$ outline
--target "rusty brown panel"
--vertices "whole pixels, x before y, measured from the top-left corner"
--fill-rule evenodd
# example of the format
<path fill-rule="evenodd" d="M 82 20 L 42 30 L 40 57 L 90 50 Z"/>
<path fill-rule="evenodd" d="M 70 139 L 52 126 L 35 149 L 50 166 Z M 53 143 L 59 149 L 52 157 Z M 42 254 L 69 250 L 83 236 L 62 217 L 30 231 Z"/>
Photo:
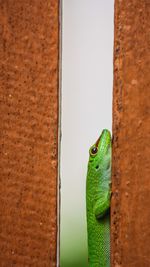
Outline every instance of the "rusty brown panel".
<path fill-rule="evenodd" d="M 115 0 L 115 25 L 114 60 L 114 82 L 113 105 L 113 165 L 112 169 L 113 173 L 112 178 L 113 182 L 112 187 L 113 194 L 112 199 L 112 207 L 111 211 L 112 219 L 111 227 L 112 231 L 111 239 L 112 253 L 112 267 L 146 267 L 150 266 L 150 210 L 149 206 L 150 200 L 150 155 L 149 151 L 150 131 L 150 52 L 150 37 L 149 33 L 150 27 L 150 1 L 142 0 L 134 0 L 130 1 L 122 0 Z"/>
<path fill-rule="evenodd" d="M 58 37 L 59 25 L 58 21 L 59 11 L 59 1 L 55 0 L 28 0 L 24 1 L 20 0 L 1 0 L 0 3 L 0 113 L 0 151 L 1 155 L 0 162 L 0 267 L 7 267 L 15 266 L 22 267 L 56 267 L 56 239 L 57 229 L 56 216 L 57 208 L 56 204 L 57 184 L 58 115 Z"/>

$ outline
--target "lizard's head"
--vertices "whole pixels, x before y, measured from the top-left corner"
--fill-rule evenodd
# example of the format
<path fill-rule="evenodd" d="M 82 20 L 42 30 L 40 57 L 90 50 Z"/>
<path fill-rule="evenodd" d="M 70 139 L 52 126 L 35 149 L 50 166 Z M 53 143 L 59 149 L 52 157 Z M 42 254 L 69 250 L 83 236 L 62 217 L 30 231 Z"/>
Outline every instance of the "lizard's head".
<path fill-rule="evenodd" d="M 104 163 L 104 165 L 108 163 L 106 162 L 110 162 L 111 152 L 111 136 L 110 132 L 106 129 L 104 129 L 101 134 L 100 136 L 94 145 L 90 148 L 89 153 L 90 154 L 89 159 L 89 164 L 92 164 L 95 168 L 99 169 L 100 165 L 102 166 Z"/>

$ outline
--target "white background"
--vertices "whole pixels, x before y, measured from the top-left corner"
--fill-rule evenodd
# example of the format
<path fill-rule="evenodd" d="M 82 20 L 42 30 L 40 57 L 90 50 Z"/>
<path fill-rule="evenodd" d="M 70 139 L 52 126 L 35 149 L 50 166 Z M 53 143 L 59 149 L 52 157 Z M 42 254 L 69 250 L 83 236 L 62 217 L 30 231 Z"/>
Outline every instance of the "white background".
<path fill-rule="evenodd" d="M 61 178 L 61 245 L 60 250 L 62 257 L 67 257 L 71 252 L 77 258 L 81 252 L 86 254 L 87 245 L 86 244 L 86 228 L 85 197 L 85 186 L 89 147 L 94 143 L 99 136 L 103 128 L 107 128 L 111 131 L 112 123 L 112 98 L 113 76 L 113 36 L 114 0 L 64 0 L 62 8 L 63 13 L 62 16 L 62 101 L 61 130 L 62 134 L 61 147 L 61 168 L 60 172 Z"/>

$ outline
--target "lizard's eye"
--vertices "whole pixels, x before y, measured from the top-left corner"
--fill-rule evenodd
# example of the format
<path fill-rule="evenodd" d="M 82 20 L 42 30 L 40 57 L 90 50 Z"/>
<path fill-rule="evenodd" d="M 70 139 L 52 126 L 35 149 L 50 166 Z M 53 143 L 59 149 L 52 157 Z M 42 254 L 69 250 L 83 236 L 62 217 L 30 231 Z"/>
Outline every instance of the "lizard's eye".
<path fill-rule="evenodd" d="M 93 147 L 90 152 L 92 153 L 90 154 L 94 156 L 95 154 L 96 156 L 96 154 L 98 150 L 98 148 L 97 147 Z"/>

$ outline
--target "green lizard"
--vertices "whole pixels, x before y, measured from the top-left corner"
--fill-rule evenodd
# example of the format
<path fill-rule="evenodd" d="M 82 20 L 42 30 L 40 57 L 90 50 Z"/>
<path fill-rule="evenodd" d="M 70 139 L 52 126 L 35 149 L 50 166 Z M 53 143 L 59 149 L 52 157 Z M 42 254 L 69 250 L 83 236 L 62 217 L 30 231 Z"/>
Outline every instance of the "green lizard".
<path fill-rule="evenodd" d="M 88 165 L 88 168 L 86 184 L 86 199 L 87 221 L 88 245 L 88 253 L 89 267 L 110 267 L 110 203 L 111 191 L 110 187 L 111 181 L 111 136 L 108 130 L 104 129 L 98 140 L 96 142 L 90 149 L 89 153 L 90 153 Z"/>

